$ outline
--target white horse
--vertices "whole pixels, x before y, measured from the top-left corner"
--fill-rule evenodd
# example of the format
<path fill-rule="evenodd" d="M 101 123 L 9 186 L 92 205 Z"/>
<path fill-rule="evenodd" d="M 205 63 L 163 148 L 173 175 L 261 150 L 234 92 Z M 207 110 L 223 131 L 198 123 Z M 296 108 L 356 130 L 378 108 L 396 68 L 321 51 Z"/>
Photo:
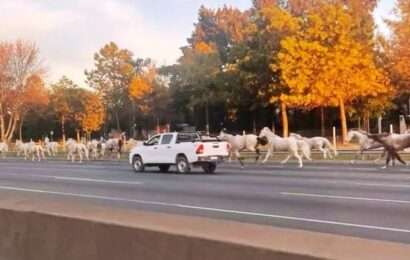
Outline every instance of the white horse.
<path fill-rule="evenodd" d="M 259 143 L 258 140 L 258 136 L 252 134 L 234 135 L 229 134 L 222 130 L 217 138 L 218 139 L 224 141 L 226 141 L 229 145 L 230 149 L 229 154 L 230 152 L 229 158 L 229 162 L 231 162 L 234 154 L 242 166 L 243 166 L 242 158 L 240 154 L 241 151 L 246 150 L 252 152 L 256 152 L 257 154 L 256 161 L 259 159 L 260 155 L 260 151 L 258 148 Z"/>
<path fill-rule="evenodd" d="M 105 152 L 105 144 L 100 141 L 94 139 L 88 142 L 87 143 L 87 148 L 90 154 L 91 159 L 96 160 L 104 156 Z"/>
<path fill-rule="evenodd" d="M 5 159 L 7 154 L 9 151 L 9 147 L 7 143 L 5 142 L 0 142 L 0 153 L 2 154 L 2 158 Z"/>
<path fill-rule="evenodd" d="M 20 140 L 17 140 L 16 143 L 16 150 L 17 156 L 19 156 L 23 155 L 25 160 L 27 160 L 29 157 L 30 149 L 30 145 L 29 143 L 25 143 Z"/>
<path fill-rule="evenodd" d="M 354 130 L 350 130 L 345 140 L 349 143 L 356 139 L 359 145 L 359 150 L 356 154 L 355 158 L 360 157 L 362 161 L 363 159 L 363 155 L 364 151 L 377 149 L 382 148 L 384 148 L 382 144 L 370 138 L 369 138 L 367 134 L 363 132 Z M 384 150 L 380 157 L 375 160 L 375 162 L 377 162 L 383 158 L 385 154 Z M 355 163 L 355 159 L 350 162 Z"/>
<path fill-rule="evenodd" d="M 32 161 L 34 161 L 36 159 L 40 162 L 41 160 L 45 160 L 45 150 L 41 144 L 38 144 L 31 140 L 27 145 L 28 145 L 28 155 L 31 156 Z"/>
<path fill-rule="evenodd" d="M 262 138 L 267 138 L 269 147 L 267 153 L 263 162 L 264 164 L 272 156 L 275 151 L 285 151 L 289 152 L 287 158 L 280 163 L 282 164 L 287 163 L 292 156 L 296 158 L 299 163 L 299 167 L 302 168 L 303 166 L 302 156 L 298 153 L 299 147 L 298 142 L 296 138 L 291 137 L 283 138 L 274 134 L 267 126 L 261 130 L 259 137 Z"/>
<path fill-rule="evenodd" d="M 310 149 L 317 149 L 323 153 L 323 158 L 326 159 L 328 158 L 333 159 L 334 155 L 335 157 L 339 154 L 338 153 L 334 146 L 331 144 L 329 140 L 323 137 L 317 137 L 307 138 L 295 133 L 291 133 L 290 136 L 296 138 L 300 140 L 304 140 L 310 147 Z M 331 150 L 333 153 L 333 157 L 332 155 Z"/>
<path fill-rule="evenodd" d="M 120 160 L 121 155 L 123 147 L 123 140 L 120 138 L 110 138 L 105 142 L 104 151 L 107 152 L 107 151 L 111 153 L 111 155 L 116 155 L 117 159 Z"/>
<path fill-rule="evenodd" d="M 49 157 L 50 156 L 56 156 L 58 152 L 58 146 L 59 146 L 57 142 L 51 142 L 47 136 L 45 139 L 45 143 L 46 151 Z"/>
<path fill-rule="evenodd" d="M 78 143 L 73 139 L 70 138 L 66 143 L 67 156 L 67 160 L 70 160 L 74 163 L 77 155 L 79 157 L 79 161 L 81 164 L 84 158 L 85 157 L 88 161 L 89 159 L 89 151 L 87 147 L 87 146 L 82 143 Z"/>

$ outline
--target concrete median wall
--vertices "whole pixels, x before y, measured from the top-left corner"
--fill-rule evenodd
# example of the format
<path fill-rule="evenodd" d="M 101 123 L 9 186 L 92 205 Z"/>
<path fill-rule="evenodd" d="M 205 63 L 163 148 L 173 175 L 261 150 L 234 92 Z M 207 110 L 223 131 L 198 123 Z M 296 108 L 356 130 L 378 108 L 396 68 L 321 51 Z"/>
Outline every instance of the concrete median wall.
<path fill-rule="evenodd" d="M 39 197 L 18 198 L 14 195 L 0 200 L 0 260 L 104 260 L 140 259 L 145 260 L 225 260 L 278 259 L 282 260 L 345 259 L 375 260 L 380 259 L 408 259 L 410 247 L 402 244 L 386 243 L 338 236 L 244 224 L 198 218 L 139 212 L 86 205 L 71 201 L 54 201 Z"/>

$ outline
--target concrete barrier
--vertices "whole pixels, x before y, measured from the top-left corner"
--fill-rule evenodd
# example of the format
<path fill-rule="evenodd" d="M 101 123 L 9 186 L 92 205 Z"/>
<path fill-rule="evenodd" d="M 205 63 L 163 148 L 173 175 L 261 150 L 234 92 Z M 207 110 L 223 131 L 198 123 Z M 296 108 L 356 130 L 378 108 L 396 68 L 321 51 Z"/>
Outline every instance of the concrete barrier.
<path fill-rule="evenodd" d="M 2 196 L 0 203 L 0 260 L 121 260 L 125 259 L 158 260 L 236 260 L 268 259 L 293 260 L 333 259 L 364 260 L 409 259 L 410 247 L 402 244 L 388 243 L 331 235 L 292 230 L 273 228 L 265 226 L 242 224 L 234 222 L 133 211 L 81 204 L 72 200 L 62 200 L 54 201 L 42 196 L 18 197 L 14 194 L 7 196 Z"/>

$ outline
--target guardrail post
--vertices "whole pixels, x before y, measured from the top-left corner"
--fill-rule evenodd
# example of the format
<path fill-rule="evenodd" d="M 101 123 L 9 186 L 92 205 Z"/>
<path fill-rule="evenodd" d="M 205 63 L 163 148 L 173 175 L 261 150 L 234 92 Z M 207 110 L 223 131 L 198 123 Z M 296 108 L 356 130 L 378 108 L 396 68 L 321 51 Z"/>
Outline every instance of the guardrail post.
<path fill-rule="evenodd" d="M 336 139 L 336 127 L 333 127 L 333 145 L 335 148 L 336 149 L 337 140 Z"/>

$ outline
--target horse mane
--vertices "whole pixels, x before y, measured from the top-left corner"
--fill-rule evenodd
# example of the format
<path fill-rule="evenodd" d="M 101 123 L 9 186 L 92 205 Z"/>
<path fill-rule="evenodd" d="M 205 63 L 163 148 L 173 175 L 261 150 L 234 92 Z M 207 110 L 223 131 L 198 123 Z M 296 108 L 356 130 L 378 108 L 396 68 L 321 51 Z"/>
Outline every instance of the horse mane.
<path fill-rule="evenodd" d="M 389 134 L 385 133 L 381 133 L 383 134 L 366 134 L 369 138 L 383 145 L 384 148 L 390 151 L 391 150 L 393 150 L 393 147 L 386 142 L 387 141 L 382 138 L 389 136 Z"/>
<path fill-rule="evenodd" d="M 257 142 L 258 146 L 259 144 L 263 146 L 267 145 L 269 143 L 268 138 L 264 136 L 265 137 L 257 137 Z"/>

